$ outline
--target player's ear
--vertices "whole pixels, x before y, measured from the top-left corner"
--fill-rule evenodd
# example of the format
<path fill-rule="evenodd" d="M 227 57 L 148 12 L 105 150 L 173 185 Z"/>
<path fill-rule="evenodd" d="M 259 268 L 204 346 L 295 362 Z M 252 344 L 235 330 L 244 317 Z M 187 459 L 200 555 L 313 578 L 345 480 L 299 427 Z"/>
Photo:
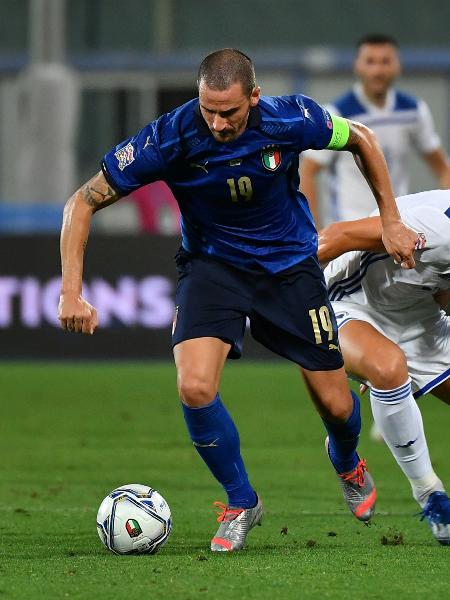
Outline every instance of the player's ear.
<path fill-rule="evenodd" d="M 250 105 L 251 107 L 255 107 L 258 103 L 260 98 L 261 92 L 261 88 L 258 86 L 252 90 L 250 97 Z"/>

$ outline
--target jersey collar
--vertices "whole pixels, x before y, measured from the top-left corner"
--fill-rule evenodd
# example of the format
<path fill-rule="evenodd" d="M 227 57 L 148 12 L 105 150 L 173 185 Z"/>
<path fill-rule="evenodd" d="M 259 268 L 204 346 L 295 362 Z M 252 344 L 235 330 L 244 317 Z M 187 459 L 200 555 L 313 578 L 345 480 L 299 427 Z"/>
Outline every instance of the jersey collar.
<path fill-rule="evenodd" d="M 364 92 L 362 84 L 358 82 L 353 85 L 353 90 L 358 100 L 368 111 L 368 112 L 379 113 L 389 112 L 393 111 L 395 103 L 395 90 L 392 88 L 389 89 L 387 93 L 385 105 L 382 107 L 377 106 L 371 102 Z"/>
<path fill-rule="evenodd" d="M 251 107 L 249 113 L 246 129 L 259 127 L 261 123 L 262 119 L 260 109 L 258 104 L 256 107 Z M 200 112 L 200 107 L 198 102 L 194 112 L 195 123 L 198 129 L 200 134 L 205 135 L 211 135 L 209 128 Z"/>

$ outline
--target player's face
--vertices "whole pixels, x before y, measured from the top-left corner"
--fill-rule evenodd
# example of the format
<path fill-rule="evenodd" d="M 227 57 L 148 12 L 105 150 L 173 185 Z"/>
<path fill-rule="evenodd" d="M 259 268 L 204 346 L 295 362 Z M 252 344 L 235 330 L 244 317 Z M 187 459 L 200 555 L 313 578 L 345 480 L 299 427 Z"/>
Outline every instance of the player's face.
<path fill-rule="evenodd" d="M 363 44 L 360 48 L 355 63 L 355 72 L 363 84 L 365 91 L 372 95 L 384 95 L 400 72 L 400 64 L 397 49 L 392 44 Z"/>
<path fill-rule="evenodd" d="M 226 143 L 234 141 L 237 137 L 243 133 L 246 127 L 249 114 L 250 108 L 256 106 L 259 100 L 260 94 L 260 87 L 255 88 L 249 97 L 243 91 L 241 83 L 235 83 L 225 90 L 213 90 L 207 87 L 205 83 L 201 81 L 199 87 L 199 94 L 200 110 L 202 115 L 214 137 L 219 142 Z"/>

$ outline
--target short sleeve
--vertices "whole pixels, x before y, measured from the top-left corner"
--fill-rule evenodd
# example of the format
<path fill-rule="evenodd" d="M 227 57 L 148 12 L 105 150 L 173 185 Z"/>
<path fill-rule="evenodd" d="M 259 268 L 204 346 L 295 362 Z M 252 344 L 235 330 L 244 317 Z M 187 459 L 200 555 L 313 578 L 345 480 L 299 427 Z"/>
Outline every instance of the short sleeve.
<path fill-rule="evenodd" d="M 302 158 L 307 158 L 317 163 L 324 168 L 330 167 L 338 155 L 335 151 L 329 150 L 323 149 L 325 150 L 307 150 L 302 154 Z M 339 110 L 335 106 L 331 105 L 325 104 L 323 108 L 331 114 L 339 115 Z"/>
<path fill-rule="evenodd" d="M 302 111 L 304 119 L 302 123 L 301 140 L 300 141 L 301 151 L 309 149 L 320 150 L 327 147 L 332 137 L 333 131 L 333 124 L 330 114 L 327 109 L 308 97 L 299 95 L 296 98 L 297 103 Z"/>
<path fill-rule="evenodd" d="M 157 120 L 142 129 L 134 136 L 123 141 L 104 156 L 102 163 L 102 169 L 105 177 L 112 187 L 120 193 L 125 195 L 147 184 L 164 178 L 164 166 L 159 147 L 157 128 Z"/>
<path fill-rule="evenodd" d="M 441 141 L 435 129 L 434 122 L 431 112 L 427 104 L 423 100 L 419 100 L 418 105 L 418 122 L 412 133 L 412 140 L 416 148 L 423 154 L 427 154 L 437 149 L 441 146 Z"/>

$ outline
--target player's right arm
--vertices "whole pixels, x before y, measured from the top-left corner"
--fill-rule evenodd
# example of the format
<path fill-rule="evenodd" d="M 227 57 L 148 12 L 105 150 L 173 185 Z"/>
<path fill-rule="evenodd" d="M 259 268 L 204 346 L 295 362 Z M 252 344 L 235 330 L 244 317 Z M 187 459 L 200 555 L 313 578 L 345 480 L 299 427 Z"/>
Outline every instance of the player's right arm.
<path fill-rule="evenodd" d="M 91 179 L 69 198 L 64 209 L 60 244 L 62 271 L 62 283 L 58 313 L 59 318 L 62 328 L 68 331 L 81 332 L 87 334 L 93 334 L 98 324 L 97 310 L 82 297 L 82 282 L 84 250 L 87 244 L 89 234 L 92 215 L 99 210 L 119 200 L 119 195 L 110 185 L 101 171 Z"/>

